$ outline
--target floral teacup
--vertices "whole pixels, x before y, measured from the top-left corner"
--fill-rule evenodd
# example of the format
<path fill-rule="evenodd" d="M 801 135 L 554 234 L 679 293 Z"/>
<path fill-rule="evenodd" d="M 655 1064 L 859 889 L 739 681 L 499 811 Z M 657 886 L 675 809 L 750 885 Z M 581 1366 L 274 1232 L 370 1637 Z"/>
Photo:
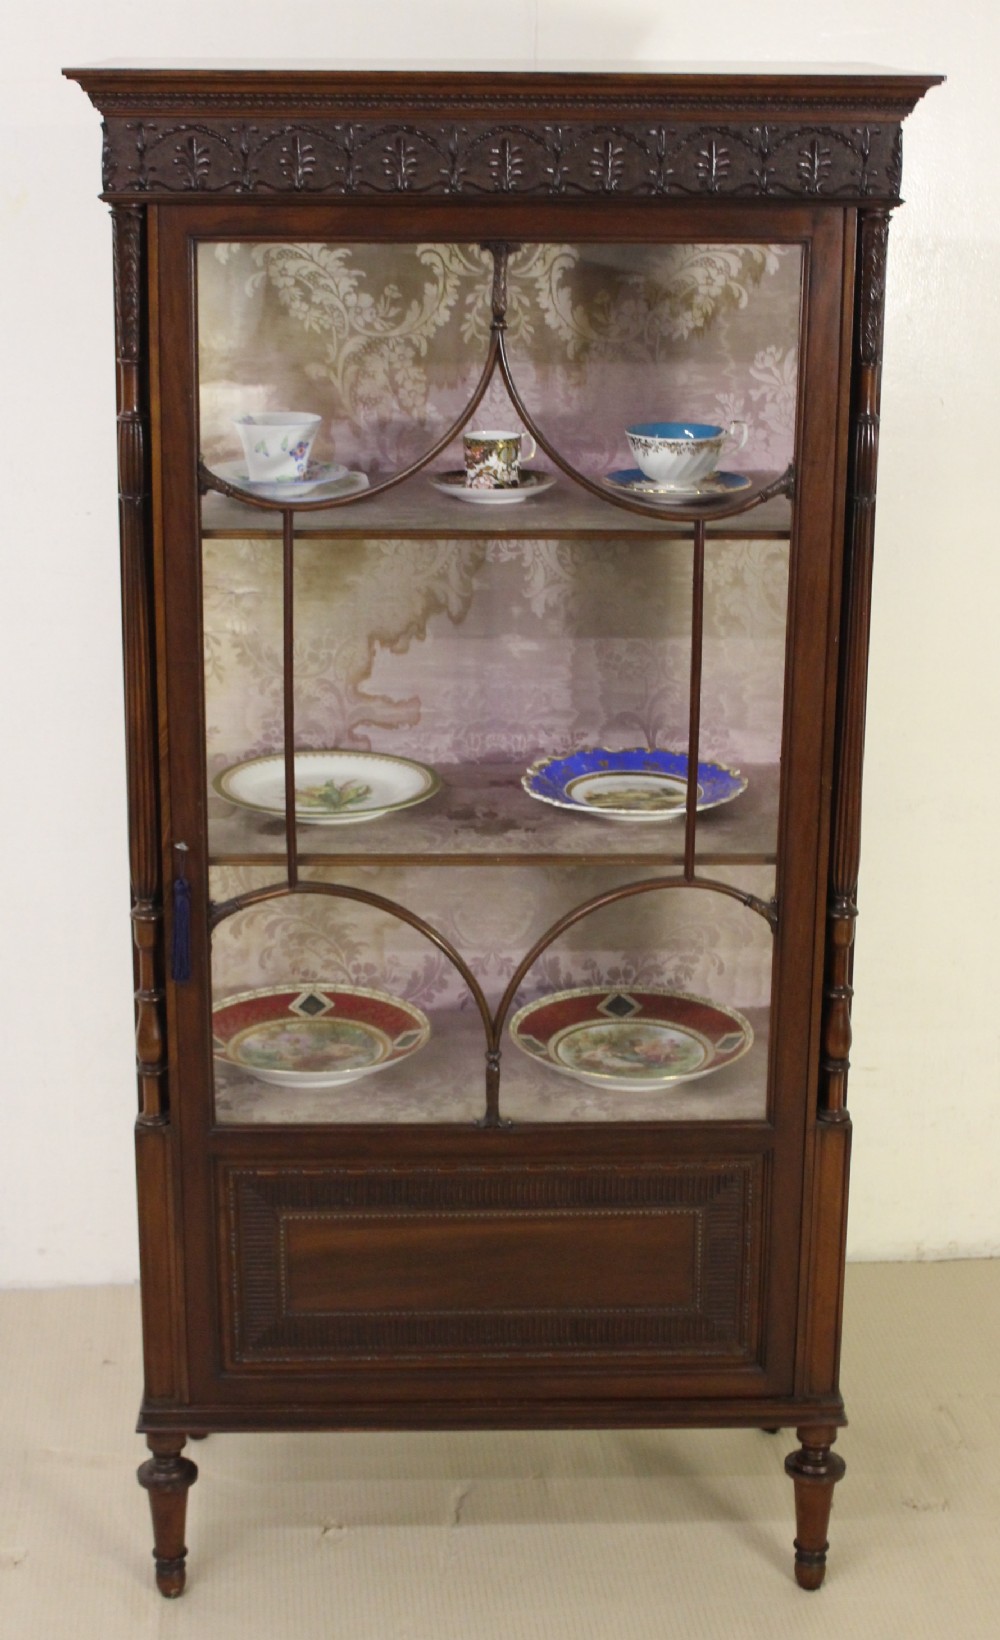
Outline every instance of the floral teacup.
<path fill-rule="evenodd" d="M 314 413 L 280 410 L 249 413 L 234 419 L 242 441 L 250 482 L 276 482 L 301 480 L 305 476 L 313 443 L 322 419 Z"/>
<path fill-rule="evenodd" d="M 516 488 L 520 481 L 521 443 L 528 437 L 531 447 L 524 459 L 530 460 L 537 448 L 535 440 L 528 435 L 513 431 L 482 430 L 467 432 L 464 436 L 466 487 L 483 489 Z"/>

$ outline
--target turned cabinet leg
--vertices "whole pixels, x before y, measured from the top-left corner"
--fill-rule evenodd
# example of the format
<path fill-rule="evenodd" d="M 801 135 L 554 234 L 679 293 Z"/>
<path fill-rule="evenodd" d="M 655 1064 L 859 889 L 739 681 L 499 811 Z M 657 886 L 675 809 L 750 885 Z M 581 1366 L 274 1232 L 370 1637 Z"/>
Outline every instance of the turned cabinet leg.
<path fill-rule="evenodd" d="M 785 1469 L 794 1481 L 796 1514 L 795 1577 L 800 1587 L 807 1590 L 818 1590 L 824 1579 L 828 1546 L 827 1534 L 835 1484 L 842 1478 L 846 1467 L 843 1460 L 830 1450 L 838 1432 L 834 1426 L 800 1428 L 795 1431 L 802 1447 L 785 1458 Z"/>
<path fill-rule="evenodd" d="M 152 1454 L 137 1471 L 139 1483 L 148 1491 L 152 1516 L 157 1587 L 165 1598 L 176 1598 L 182 1594 L 185 1586 L 185 1522 L 188 1490 L 197 1477 L 197 1465 L 181 1455 L 185 1435 L 149 1434 L 146 1440 Z"/>

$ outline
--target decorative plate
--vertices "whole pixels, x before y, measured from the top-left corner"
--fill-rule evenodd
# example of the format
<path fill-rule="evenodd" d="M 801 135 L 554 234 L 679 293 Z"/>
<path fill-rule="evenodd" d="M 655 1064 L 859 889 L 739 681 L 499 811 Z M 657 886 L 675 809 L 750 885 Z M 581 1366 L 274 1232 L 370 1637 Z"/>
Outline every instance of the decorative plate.
<path fill-rule="evenodd" d="M 638 468 L 613 471 L 606 475 L 605 482 L 614 488 L 625 490 L 638 498 L 665 505 L 672 503 L 682 505 L 697 501 L 725 499 L 750 487 L 753 480 L 745 474 L 718 471 L 707 476 L 690 486 L 665 484 L 649 478 Z"/>
<path fill-rule="evenodd" d="M 754 1042 L 749 1022 L 738 1012 L 697 996 L 662 989 L 608 990 L 597 987 L 582 987 L 542 997 L 520 1009 L 510 1022 L 509 1032 L 516 1045 L 529 1056 L 574 1079 L 612 1091 L 658 1090 L 711 1073 L 743 1056 Z"/>
<path fill-rule="evenodd" d="M 294 756 L 296 821 L 303 824 L 340 825 L 369 821 L 426 800 L 440 789 L 440 778 L 433 769 L 413 761 L 395 756 L 346 750 L 297 751 Z M 285 763 L 283 754 L 269 754 L 247 760 L 221 772 L 212 783 L 220 796 L 243 808 L 273 816 L 285 815 Z"/>
<path fill-rule="evenodd" d="M 556 476 L 548 473 L 522 470 L 519 483 L 516 487 L 504 488 L 475 488 L 467 486 L 465 469 L 429 475 L 430 483 L 441 492 L 473 504 L 492 505 L 518 503 L 545 492 L 556 483 Z"/>
<path fill-rule="evenodd" d="M 306 496 L 320 486 L 341 482 L 350 475 L 347 467 L 333 462 L 310 462 L 303 477 L 299 479 L 256 481 L 249 478 L 246 460 L 236 460 L 217 464 L 212 470 L 215 474 L 229 484 L 241 487 L 265 499 L 282 500 Z"/>
<path fill-rule="evenodd" d="M 430 1035 L 430 1023 L 422 1011 L 401 999 L 371 989 L 319 984 L 256 989 L 224 998 L 213 1008 L 213 1046 L 215 1055 L 264 1082 L 297 1089 L 336 1088 L 391 1065 L 424 1047 Z"/>
<path fill-rule="evenodd" d="M 684 815 L 687 800 L 688 754 L 658 749 L 637 748 L 615 751 L 602 748 L 580 749 L 564 756 L 537 760 L 521 779 L 525 790 L 535 799 L 580 813 L 629 822 L 656 822 Z M 732 800 L 746 789 L 748 781 L 736 770 L 711 762 L 698 762 L 697 810 L 702 812 Z"/>

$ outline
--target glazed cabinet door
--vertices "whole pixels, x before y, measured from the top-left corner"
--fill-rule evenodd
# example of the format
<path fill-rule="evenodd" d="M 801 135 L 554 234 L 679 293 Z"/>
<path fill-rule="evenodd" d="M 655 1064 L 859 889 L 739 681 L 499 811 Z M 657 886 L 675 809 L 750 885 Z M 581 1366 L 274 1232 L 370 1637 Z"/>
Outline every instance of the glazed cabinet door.
<path fill-rule="evenodd" d="M 192 1403 L 205 1408 L 312 1405 L 331 1423 L 635 1421 L 665 1417 L 685 1399 L 794 1395 L 803 1198 L 815 1113 L 850 344 L 851 213 L 827 207 L 621 204 L 593 203 L 178 204 L 151 210 L 153 357 L 160 412 L 154 482 L 164 740 L 165 873 L 187 905 L 168 993 L 171 1113 L 178 1134 L 188 1373 Z"/>

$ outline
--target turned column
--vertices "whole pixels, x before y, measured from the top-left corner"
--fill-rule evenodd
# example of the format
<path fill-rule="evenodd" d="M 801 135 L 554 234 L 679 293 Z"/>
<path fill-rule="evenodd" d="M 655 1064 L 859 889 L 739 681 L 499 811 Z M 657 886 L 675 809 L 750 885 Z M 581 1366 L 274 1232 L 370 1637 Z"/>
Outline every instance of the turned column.
<path fill-rule="evenodd" d="M 823 1582 L 829 1545 L 827 1535 L 835 1485 L 844 1475 L 846 1464 L 831 1448 L 838 1430 L 830 1425 L 813 1428 L 800 1428 L 795 1431 L 802 1447 L 785 1458 L 785 1469 L 794 1482 L 796 1517 L 795 1560 L 795 1578 L 800 1587 L 806 1590 L 817 1590 Z"/>
<path fill-rule="evenodd" d="M 183 1593 L 186 1577 L 185 1561 L 187 1552 L 184 1540 L 188 1489 L 198 1477 L 195 1463 L 181 1455 L 186 1436 L 150 1434 L 146 1441 L 153 1455 L 138 1467 L 138 1481 L 148 1492 L 152 1517 L 157 1588 L 165 1598 L 177 1598 Z"/>

